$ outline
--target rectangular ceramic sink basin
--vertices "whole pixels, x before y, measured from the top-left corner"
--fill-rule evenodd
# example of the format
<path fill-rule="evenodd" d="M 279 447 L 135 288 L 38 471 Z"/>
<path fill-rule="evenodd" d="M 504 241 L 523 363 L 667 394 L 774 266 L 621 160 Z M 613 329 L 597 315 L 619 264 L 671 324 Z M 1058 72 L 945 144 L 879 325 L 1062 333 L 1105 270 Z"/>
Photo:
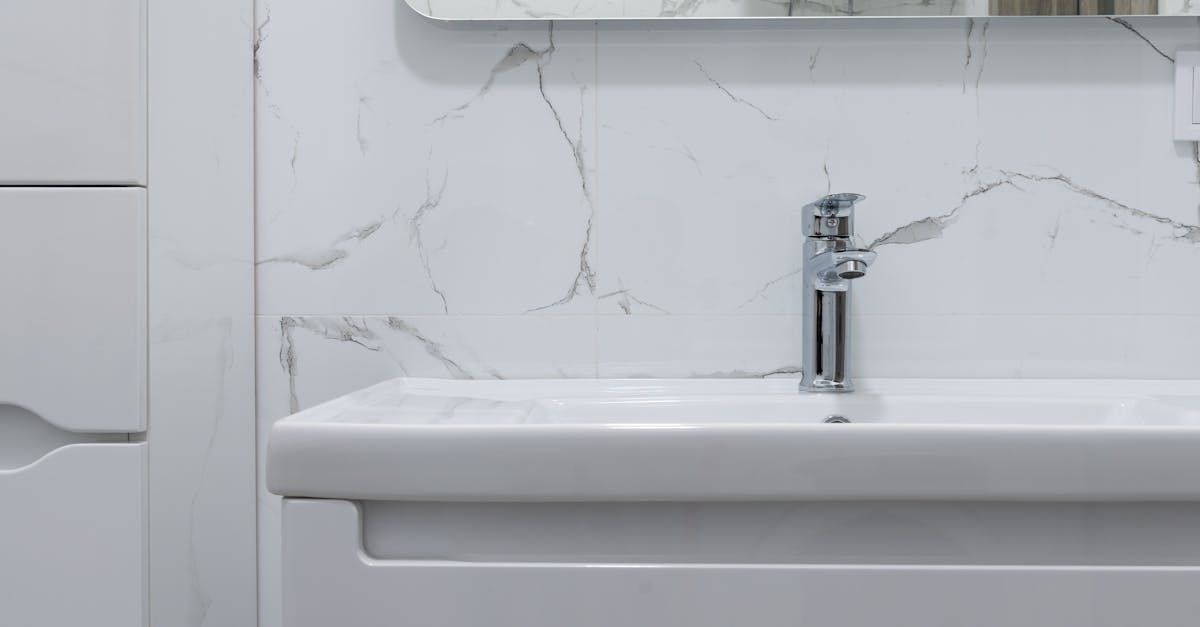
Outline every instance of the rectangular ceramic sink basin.
<path fill-rule="evenodd" d="M 479 501 L 952 500 L 1200 501 L 1200 382 L 1076 381 L 866 380 L 850 394 L 801 394 L 795 380 L 590 380 L 470 381 L 395 379 L 324 404 L 275 423 L 269 439 L 268 487 L 284 496 L 373 500 Z"/>

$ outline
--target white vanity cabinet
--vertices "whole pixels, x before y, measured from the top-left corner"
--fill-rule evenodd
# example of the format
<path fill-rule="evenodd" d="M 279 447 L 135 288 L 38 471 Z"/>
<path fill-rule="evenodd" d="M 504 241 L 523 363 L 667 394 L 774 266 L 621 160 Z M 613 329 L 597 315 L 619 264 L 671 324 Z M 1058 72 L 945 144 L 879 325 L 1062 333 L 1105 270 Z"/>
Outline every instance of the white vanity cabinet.
<path fill-rule="evenodd" d="M 24 627 L 135 627 L 146 624 L 146 443 L 138 441 L 146 427 L 146 235 L 145 190 L 140 188 L 34 188 L 0 187 L 0 388 L 0 624 Z"/>
<path fill-rule="evenodd" d="M 284 497 L 283 600 L 286 627 L 563 627 L 1195 627 L 1200 609 L 1200 386 L 1197 382 L 864 380 L 854 394 L 798 394 L 795 380 L 646 380 L 464 381 L 396 378 L 300 412 L 272 425 L 267 460 L 267 486 Z"/>
<path fill-rule="evenodd" d="M 4 0 L 0 8 L 0 185 L 29 184 L 146 184 L 145 127 L 144 0 Z"/>

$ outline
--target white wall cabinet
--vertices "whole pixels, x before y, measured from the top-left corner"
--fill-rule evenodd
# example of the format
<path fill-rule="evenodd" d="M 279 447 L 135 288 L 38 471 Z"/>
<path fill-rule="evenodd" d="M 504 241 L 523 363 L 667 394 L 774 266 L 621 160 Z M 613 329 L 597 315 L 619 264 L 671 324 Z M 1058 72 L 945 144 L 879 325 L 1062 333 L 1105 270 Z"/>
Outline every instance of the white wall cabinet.
<path fill-rule="evenodd" d="M 148 624 L 147 443 L 135 441 L 147 426 L 147 220 L 146 0 L 11 0 L 0 2 L 0 270 L 0 624 L 24 627 L 141 627 Z"/>
<path fill-rule="evenodd" d="M 21 406 L 62 429 L 85 432 L 136 432 L 145 430 L 146 332 L 146 239 L 145 190 L 138 188 L 0 188 L 0 293 L 0 402 Z"/>
<path fill-rule="evenodd" d="M 16 469 L 0 470 L 0 586 L 0 624 L 16 627 L 136 627 L 145 624 L 146 605 L 145 582 L 145 443 L 105 444 L 75 444 L 58 448 L 31 464 Z"/>
<path fill-rule="evenodd" d="M 145 65 L 144 0 L 6 0 L 0 3 L 0 126 L 0 185 L 25 184 L 146 184 Z"/>

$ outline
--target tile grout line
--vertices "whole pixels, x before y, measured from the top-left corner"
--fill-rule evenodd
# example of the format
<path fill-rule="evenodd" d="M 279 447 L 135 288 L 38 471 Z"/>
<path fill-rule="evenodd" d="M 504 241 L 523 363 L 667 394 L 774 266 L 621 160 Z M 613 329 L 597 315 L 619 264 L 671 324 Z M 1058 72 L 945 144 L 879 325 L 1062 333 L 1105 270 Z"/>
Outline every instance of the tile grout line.
<path fill-rule="evenodd" d="M 593 21 L 593 27 L 593 123 L 593 139 L 595 151 L 593 177 L 595 245 L 596 277 L 601 276 L 603 246 L 601 177 L 600 168 L 601 143 L 600 138 L 600 96 L 601 82 L 600 59 L 600 21 Z M 592 316 L 593 320 L 593 375 L 598 379 L 601 373 L 600 354 L 600 336 L 601 306 L 600 301 L 593 292 Z"/>

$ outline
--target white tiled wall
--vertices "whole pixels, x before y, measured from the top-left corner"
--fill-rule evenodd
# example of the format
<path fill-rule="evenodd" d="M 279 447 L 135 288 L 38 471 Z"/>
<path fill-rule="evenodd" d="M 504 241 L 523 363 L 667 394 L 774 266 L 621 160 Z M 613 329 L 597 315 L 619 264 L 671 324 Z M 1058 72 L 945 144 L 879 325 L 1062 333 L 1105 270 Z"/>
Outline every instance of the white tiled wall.
<path fill-rule="evenodd" d="M 255 542 L 254 432 L 251 417 L 254 408 L 253 305 L 253 90 L 251 49 L 255 23 L 251 8 L 244 0 L 210 0 L 203 2 L 148 0 L 149 308 L 149 553 L 150 627 L 240 627 L 253 625 L 257 614 Z"/>
<path fill-rule="evenodd" d="M 401 2 L 260 2 L 257 217 L 259 427 L 295 410 L 389 377 L 794 376 L 800 360 L 800 206 L 831 190 L 865 193 L 857 226 L 865 243 L 878 243 L 879 260 L 856 287 L 855 366 L 860 376 L 1200 378 L 1200 161 L 1192 145 L 1171 141 L 1172 62 L 1162 54 L 1200 45 L 1200 22 L 1193 18 L 1131 20 L 1153 45 L 1106 19 L 754 24 L 709 23 L 659 24 L 519 23 L 454 27 L 420 18 Z M 277 626 L 275 506 L 266 498 L 261 520 L 264 626 Z"/>

